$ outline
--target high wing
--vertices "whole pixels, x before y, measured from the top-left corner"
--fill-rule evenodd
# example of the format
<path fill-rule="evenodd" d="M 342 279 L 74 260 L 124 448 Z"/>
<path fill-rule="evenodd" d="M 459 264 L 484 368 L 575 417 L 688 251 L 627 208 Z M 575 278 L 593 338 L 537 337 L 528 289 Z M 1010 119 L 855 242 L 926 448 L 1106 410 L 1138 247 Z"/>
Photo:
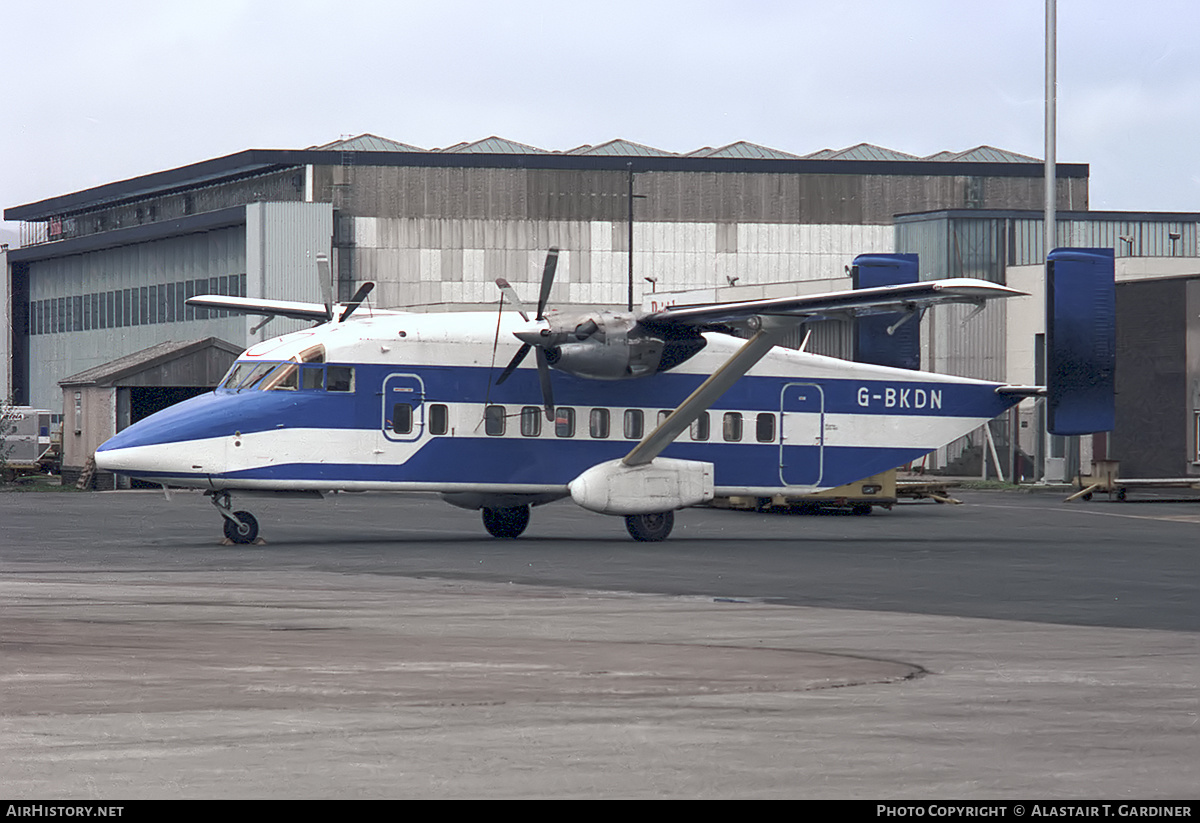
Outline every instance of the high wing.
<path fill-rule="evenodd" d="M 1022 296 L 1026 293 L 986 281 L 968 278 L 949 279 L 800 296 L 708 304 L 674 306 L 640 317 L 640 323 L 646 326 L 685 326 L 700 329 L 713 329 L 740 324 L 755 316 L 789 317 L 810 321 L 862 315 L 911 311 L 947 303 L 980 304 L 988 299 Z"/>
<path fill-rule="evenodd" d="M 787 331 L 804 322 L 835 317 L 897 312 L 915 313 L 933 305 L 952 303 L 982 304 L 988 299 L 1024 296 L 1024 292 L 978 279 L 958 278 L 796 297 L 672 307 L 642 317 L 639 321 L 644 327 L 683 326 L 701 330 L 748 325 L 757 332 L 657 427 L 643 438 L 620 462 L 630 468 L 648 464 L 753 366 L 762 359 Z"/>
<path fill-rule="evenodd" d="M 329 322 L 335 318 L 334 306 L 324 304 L 216 295 L 202 295 L 189 298 L 185 301 L 188 305 L 230 311 L 237 313 L 263 315 L 269 318 L 279 316 L 301 320 L 309 320 L 320 323 Z M 337 317 L 338 322 L 346 320 L 362 303 L 374 287 L 374 283 L 367 282 L 362 284 L 350 301 L 338 305 L 343 307 L 341 313 Z M 395 313 L 386 311 L 381 312 L 376 309 L 375 313 Z"/>
<path fill-rule="evenodd" d="M 185 301 L 188 305 L 205 308 L 232 311 L 236 313 L 286 317 L 292 319 L 325 322 L 330 319 L 329 310 L 324 304 L 218 295 L 202 295 L 189 298 Z"/>

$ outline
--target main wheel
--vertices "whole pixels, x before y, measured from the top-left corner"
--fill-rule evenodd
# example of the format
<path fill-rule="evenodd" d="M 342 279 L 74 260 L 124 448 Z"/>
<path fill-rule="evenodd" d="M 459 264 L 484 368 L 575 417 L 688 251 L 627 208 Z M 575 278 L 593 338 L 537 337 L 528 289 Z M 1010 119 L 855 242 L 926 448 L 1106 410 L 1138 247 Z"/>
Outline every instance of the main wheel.
<path fill-rule="evenodd" d="M 257 538 L 259 529 L 256 518 L 247 511 L 238 511 L 233 513 L 240 523 L 235 523 L 229 519 L 224 519 L 224 531 L 225 537 L 235 544 L 251 544 Z"/>
<path fill-rule="evenodd" d="M 483 508 L 482 513 L 483 523 L 488 532 L 494 537 L 504 539 L 511 539 L 519 537 L 527 527 L 530 519 L 530 506 L 520 506 L 496 508 Z"/>
<path fill-rule="evenodd" d="M 631 536 L 636 540 L 643 542 L 658 542 L 666 539 L 672 530 L 674 521 L 674 511 L 637 515 L 629 515 L 625 517 L 626 528 Z"/>

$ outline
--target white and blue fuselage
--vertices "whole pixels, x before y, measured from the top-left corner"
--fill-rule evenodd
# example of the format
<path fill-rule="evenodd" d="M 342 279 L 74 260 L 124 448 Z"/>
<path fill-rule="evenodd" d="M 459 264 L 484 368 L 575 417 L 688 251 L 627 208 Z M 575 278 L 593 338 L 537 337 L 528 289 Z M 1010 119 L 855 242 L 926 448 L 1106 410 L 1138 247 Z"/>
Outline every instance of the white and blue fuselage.
<path fill-rule="evenodd" d="M 706 333 L 706 348 L 671 370 L 635 379 L 597 381 L 554 370 L 555 421 L 544 419 L 537 370 L 531 362 L 498 386 L 495 379 L 518 345 L 511 334 L 524 323 L 514 315 L 460 314 L 384 314 L 325 325 L 259 343 L 243 354 L 218 388 L 137 422 L 102 445 L 96 455 L 98 468 L 162 484 L 215 490 L 344 490 L 427 491 L 448 494 L 566 496 L 571 481 L 593 466 L 621 458 L 746 342 L 724 334 Z M 975 429 L 1017 402 L 990 382 L 862 364 L 775 347 L 671 444 L 661 456 L 711 464 L 716 495 L 801 494 L 840 486 L 907 463 Z"/>

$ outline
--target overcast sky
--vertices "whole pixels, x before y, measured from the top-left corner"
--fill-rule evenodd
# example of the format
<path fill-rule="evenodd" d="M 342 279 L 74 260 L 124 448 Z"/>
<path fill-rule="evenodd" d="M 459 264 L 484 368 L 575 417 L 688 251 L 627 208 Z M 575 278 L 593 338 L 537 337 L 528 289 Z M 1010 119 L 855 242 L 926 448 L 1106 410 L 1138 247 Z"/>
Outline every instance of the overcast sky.
<path fill-rule="evenodd" d="M 674 152 L 746 140 L 799 154 L 869 142 L 919 156 L 985 144 L 1043 157 L 1044 0 L 801 0 L 540 2 L 264 0 L 4 2 L 0 7 L 4 64 L 0 206 L 5 208 L 252 148 L 302 148 L 366 131 L 428 149 L 495 135 L 557 151 L 620 137 Z M 1200 211 L 1200 1 L 1183 0 L 1058 0 L 1059 162 L 1090 163 L 1093 210 Z"/>

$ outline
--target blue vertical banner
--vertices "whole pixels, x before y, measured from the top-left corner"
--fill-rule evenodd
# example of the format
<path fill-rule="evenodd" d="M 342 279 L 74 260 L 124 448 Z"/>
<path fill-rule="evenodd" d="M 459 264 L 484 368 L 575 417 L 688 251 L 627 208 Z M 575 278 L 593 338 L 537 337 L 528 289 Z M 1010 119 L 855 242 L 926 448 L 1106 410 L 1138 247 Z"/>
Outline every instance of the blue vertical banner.
<path fill-rule="evenodd" d="M 860 362 L 915 370 L 920 368 L 920 319 L 914 316 L 889 335 L 887 330 L 903 318 L 903 312 L 857 317 L 854 338 L 853 360 Z M 853 289 L 915 283 L 919 280 L 919 259 L 917 254 L 862 254 L 854 259 L 851 271 Z"/>
<path fill-rule="evenodd" d="M 1055 435 L 1071 435 L 1111 431 L 1115 422 L 1115 265 L 1113 249 L 1056 249 L 1048 256 L 1046 275 L 1046 357 L 1048 430 Z"/>

